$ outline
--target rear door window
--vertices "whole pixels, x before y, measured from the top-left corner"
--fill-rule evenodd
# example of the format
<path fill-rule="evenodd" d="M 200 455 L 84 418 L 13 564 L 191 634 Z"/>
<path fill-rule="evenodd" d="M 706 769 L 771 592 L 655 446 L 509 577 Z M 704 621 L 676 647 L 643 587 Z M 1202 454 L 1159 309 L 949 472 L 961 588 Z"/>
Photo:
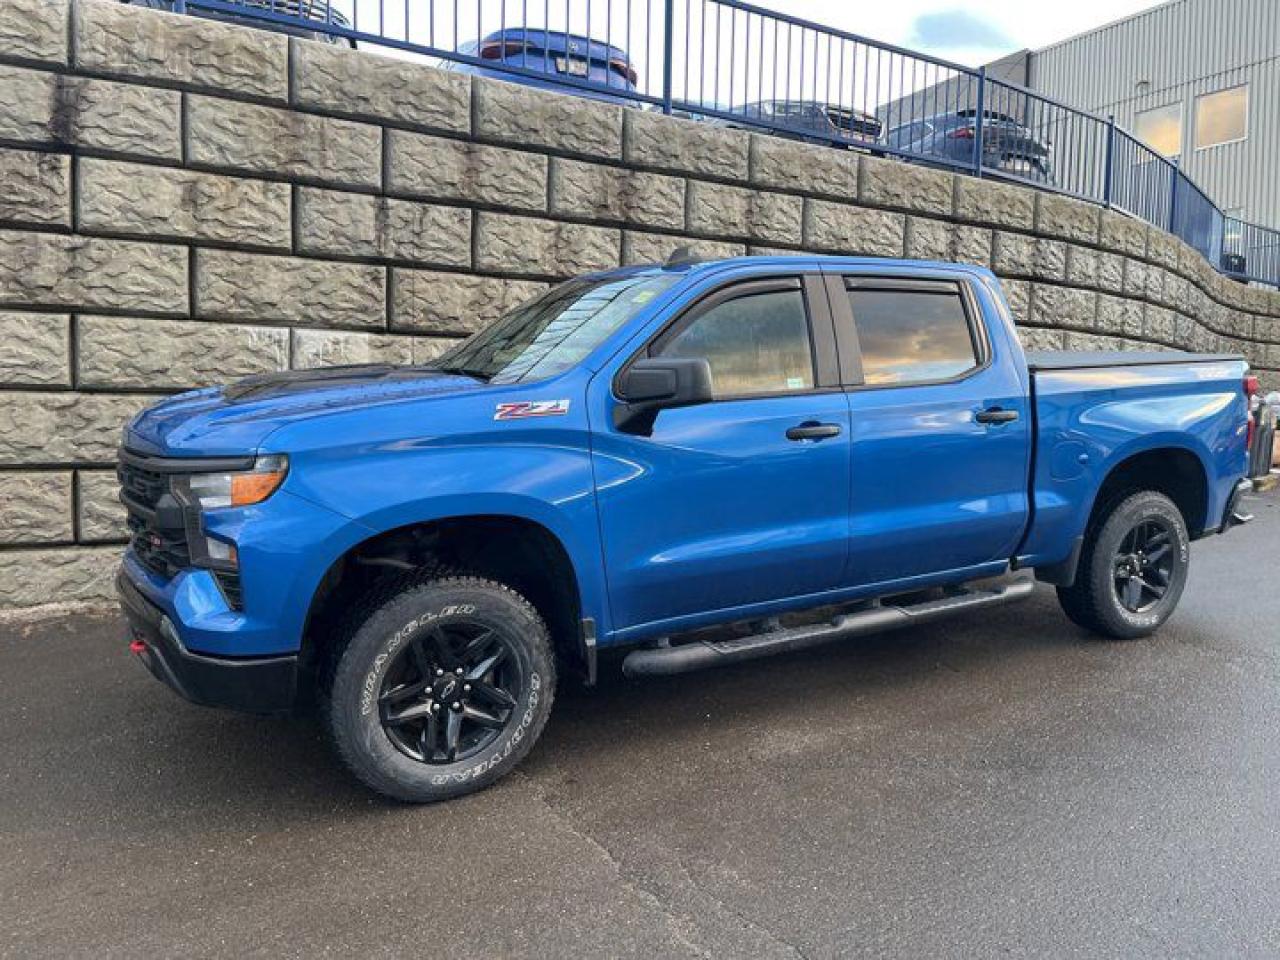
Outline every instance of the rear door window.
<path fill-rule="evenodd" d="M 941 284 L 937 291 L 911 290 L 857 286 L 848 290 L 860 348 L 864 382 L 868 386 L 921 384 L 955 379 L 980 366 L 980 351 L 962 298 L 956 289 Z"/>

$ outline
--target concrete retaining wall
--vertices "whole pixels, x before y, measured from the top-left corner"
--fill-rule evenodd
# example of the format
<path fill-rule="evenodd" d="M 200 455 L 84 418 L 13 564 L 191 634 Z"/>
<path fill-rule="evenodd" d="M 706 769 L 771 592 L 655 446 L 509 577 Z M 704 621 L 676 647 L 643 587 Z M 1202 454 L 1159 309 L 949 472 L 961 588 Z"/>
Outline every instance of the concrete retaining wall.
<path fill-rule="evenodd" d="M 1280 386 L 1280 295 L 1224 281 L 1194 250 L 1162 231 L 1090 205 L 1034 191 L 446 72 L 366 53 L 98 0 L 0 0 L 0 488 L 0 608 L 109 596 L 123 532 L 111 468 L 121 422 L 162 393 L 268 370 L 374 360 L 423 361 L 552 281 L 587 270 L 661 259 L 682 242 L 709 256 L 795 250 L 964 260 L 990 266 L 1004 278 L 1027 345 L 1038 347 L 1165 347 L 1244 353 L 1272 386 Z"/>

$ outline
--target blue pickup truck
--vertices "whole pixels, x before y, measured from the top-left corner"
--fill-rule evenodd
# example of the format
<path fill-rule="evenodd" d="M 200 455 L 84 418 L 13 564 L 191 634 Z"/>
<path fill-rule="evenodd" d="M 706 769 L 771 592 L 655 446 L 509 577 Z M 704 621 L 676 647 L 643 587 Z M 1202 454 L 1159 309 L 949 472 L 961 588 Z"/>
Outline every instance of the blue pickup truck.
<path fill-rule="evenodd" d="M 987 269 L 937 263 L 796 256 L 696 262 L 681 250 L 665 264 L 596 273 L 556 286 L 426 366 L 376 365 L 267 374 L 166 399 L 126 426 L 118 469 L 132 537 L 117 581 L 134 651 L 157 677 L 193 702 L 259 712 L 318 711 L 341 759 L 372 789 L 409 802 L 444 799 L 486 786 L 513 769 L 541 734 L 561 675 L 595 679 L 598 650 L 626 650 L 623 670 L 632 676 L 678 673 L 1011 602 L 1028 595 L 1036 579 L 1056 586 L 1066 616 L 1093 633 L 1117 639 L 1150 635 L 1172 614 L 1187 581 L 1190 542 L 1241 523 L 1256 381 L 1240 357 L 1181 354 L 1024 354 L 998 281 Z"/>

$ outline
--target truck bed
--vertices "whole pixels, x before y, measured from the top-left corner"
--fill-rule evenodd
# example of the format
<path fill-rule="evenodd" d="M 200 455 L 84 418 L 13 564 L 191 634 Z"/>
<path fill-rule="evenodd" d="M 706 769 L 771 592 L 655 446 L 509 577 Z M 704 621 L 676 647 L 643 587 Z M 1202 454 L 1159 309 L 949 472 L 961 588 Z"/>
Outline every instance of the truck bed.
<path fill-rule="evenodd" d="M 1187 476 L 1203 476 L 1194 498 L 1203 505 L 1191 536 L 1218 530 L 1237 480 L 1247 472 L 1244 425 L 1248 418 L 1243 381 L 1249 367 L 1239 355 L 1160 351 L 1032 351 L 1027 354 L 1034 414 L 1033 521 L 1024 548 L 1030 566 L 1052 566 L 1053 552 L 1082 536 L 1099 487 L 1115 465 L 1150 450 L 1182 450 L 1182 469 Z"/>
<path fill-rule="evenodd" d="M 1059 370 L 1178 364 L 1206 362 L 1241 361 L 1244 357 L 1233 354 L 1203 354 L 1181 351 L 1027 351 L 1026 356 L 1028 367 L 1031 371 L 1055 371 Z"/>

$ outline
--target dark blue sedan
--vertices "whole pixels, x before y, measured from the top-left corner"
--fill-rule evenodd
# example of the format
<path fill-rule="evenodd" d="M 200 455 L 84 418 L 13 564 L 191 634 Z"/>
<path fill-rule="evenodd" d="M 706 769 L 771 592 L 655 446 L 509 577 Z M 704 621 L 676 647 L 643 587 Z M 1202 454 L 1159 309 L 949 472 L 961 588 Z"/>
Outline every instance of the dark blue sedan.
<path fill-rule="evenodd" d="M 865 147 L 876 144 L 882 138 L 883 122 L 874 115 L 839 105 L 810 100 L 763 100 L 731 108 L 731 112 L 768 128 L 775 134 L 820 144 Z"/>
<path fill-rule="evenodd" d="M 496 31 L 479 40 L 465 42 L 458 47 L 459 54 L 478 58 L 485 63 L 451 62 L 447 68 L 455 71 L 497 78 L 548 89 L 564 89 L 565 81 L 574 81 L 600 88 L 599 94 L 583 89 L 582 95 L 610 99 L 624 99 L 637 91 L 637 72 L 624 49 L 582 35 L 541 28 L 520 27 Z M 513 72 L 517 69 L 545 75 L 546 79 Z M 607 90 L 617 90 L 617 96 L 611 96 Z"/>

